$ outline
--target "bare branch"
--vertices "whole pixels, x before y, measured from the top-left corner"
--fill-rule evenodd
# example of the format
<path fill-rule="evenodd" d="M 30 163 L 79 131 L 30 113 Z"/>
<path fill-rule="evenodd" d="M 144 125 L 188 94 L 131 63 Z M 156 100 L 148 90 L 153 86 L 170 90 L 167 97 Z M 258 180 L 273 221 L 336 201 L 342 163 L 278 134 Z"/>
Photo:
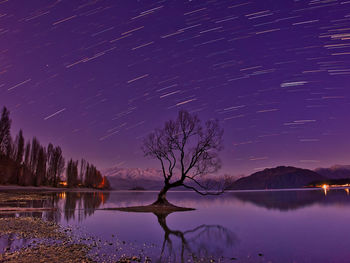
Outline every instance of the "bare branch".
<path fill-rule="evenodd" d="M 194 187 L 183 184 L 182 186 L 186 187 L 184 188 L 190 189 L 201 195 L 205 196 L 206 195 L 219 195 L 225 192 L 225 189 L 223 189 L 219 191 L 215 192 L 211 192 L 207 191 L 208 192 L 203 192 L 199 190 Z"/>
<path fill-rule="evenodd" d="M 206 186 L 194 180 L 195 186 L 184 185 L 185 180 L 192 179 L 197 176 L 205 176 L 209 174 L 214 173 L 220 169 L 221 163 L 218 153 L 222 148 L 222 139 L 223 131 L 219 126 L 218 121 L 210 120 L 203 125 L 196 115 L 183 110 L 180 111 L 176 120 L 171 120 L 167 121 L 162 129 L 157 129 L 153 132 L 144 140 L 143 149 L 145 156 L 152 158 L 158 159 L 161 163 L 165 184 L 163 189 L 160 193 L 164 199 L 166 193 L 170 188 L 177 187 L 182 185 L 197 192 L 206 193 L 202 190 L 209 190 Z M 178 175 L 181 178 L 174 182 L 170 182 L 174 174 Z M 202 188 L 199 190 L 195 187 Z"/>

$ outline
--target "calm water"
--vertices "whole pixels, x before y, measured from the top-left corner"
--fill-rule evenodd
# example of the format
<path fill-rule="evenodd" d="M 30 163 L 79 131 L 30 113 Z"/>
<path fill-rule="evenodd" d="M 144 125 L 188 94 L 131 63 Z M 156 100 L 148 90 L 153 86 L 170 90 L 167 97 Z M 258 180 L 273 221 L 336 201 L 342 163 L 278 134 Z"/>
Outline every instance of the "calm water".
<path fill-rule="evenodd" d="M 100 209 L 105 208 L 148 204 L 155 200 L 157 192 L 119 192 L 115 191 L 103 193 L 45 193 L 49 198 L 44 201 L 31 202 L 29 206 L 40 207 L 55 206 L 59 208 L 58 212 L 23 213 L 16 216 L 28 215 L 42 217 L 48 220 L 53 220 L 63 225 L 73 227 L 75 235 L 79 237 L 93 237 L 98 244 L 93 252 L 107 259 L 119 258 L 122 254 L 147 256 L 151 257 L 153 262 L 189 262 L 202 258 L 225 262 L 350 262 L 350 200 L 349 191 L 344 188 L 325 192 L 321 190 L 272 191 L 250 192 L 230 192 L 218 197 L 204 197 L 188 192 L 169 192 L 168 200 L 177 205 L 196 208 L 195 211 L 173 213 L 168 215 L 158 215 L 151 213 L 132 213 Z M 11 246 L 8 240 L 1 239 L 0 247 Z"/>

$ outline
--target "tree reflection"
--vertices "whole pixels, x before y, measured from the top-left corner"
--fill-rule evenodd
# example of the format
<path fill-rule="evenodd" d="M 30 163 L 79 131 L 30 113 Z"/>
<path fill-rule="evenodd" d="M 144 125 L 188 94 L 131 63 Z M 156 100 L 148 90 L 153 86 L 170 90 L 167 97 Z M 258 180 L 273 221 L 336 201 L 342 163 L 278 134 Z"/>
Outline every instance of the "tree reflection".
<path fill-rule="evenodd" d="M 169 260 L 172 262 L 184 262 L 189 256 L 195 261 L 207 260 L 221 257 L 223 256 L 224 248 L 231 248 L 236 244 L 238 239 L 234 233 L 228 229 L 220 225 L 202 225 L 186 231 L 174 230 L 169 228 L 167 224 L 166 219 L 169 213 L 153 213 L 157 216 L 158 222 L 164 232 L 164 239 L 162 245 L 160 257 L 157 262 L 163 262 Z M 180 242 L 180 249 L 175 248 L 174 244 L 176 241 Z M 177 240 L 171 238 L 175 237 Z M 176 257 L 178 253 L 179 258 Z"/>
<path fill-rule="evenodd" d="M 13 201 L 4 202 L 2 205 L 0 202 L 0 206 L 10 206 L 24 208 L 48 208 L 48 211 L 34 211 L 12 212 L 4 212 L 0 213 L 0 218 L 9 217 L 14 217 L 18 216 L 25 217 L 31 217 L 42 218 L 49 221 L 59 222 L 62 214 L 66 221 L 75 220 L 77 215 L 78 221 L 82 221 L 87 217 L 93 215 L 95 211 L 109 199 L 109 192 L 62 192 L 60 193 L 44 193 L 39 195 L 32 199 L 28 198 L 23 200 L 13 202 Z M 21 195 L 19 192 L 19 199 Z"/>
<path fill-rule="evenodd" d="M 0 218 L 13 217 L 21 216 L 22 217 L 30 217 L 41 218 L 45 219 L 49 221 L 53 221 L 58 222 L 60 218 L 60 214 L 58 209 L 49 209 L 52 208 L 58 208 L 59 197 L 54 193 L 44 193 L 36 194 L 17 192 L 19 193 L 13 193 L 9 194 L 9 200 L 7 201 L 0 202 L 0 206 L 24 208 L 48 208 L 47 211 L 27 211 L 5 212 L 0 212 Z"/>
<path fill-rule="evenodd" d="M 68 221 L 75 218 L 75 214 L 77 201 L 81 198 L 78 194 L 79 193 L 71 192 L 67 192 L 65 197 L 64 212 L 64 218 Z"/>
<path fill-rule="evenodd" d="M 77 214 L 78 218 L 78 221 L 81 221 L 87 217 L 93 215 L 96 210 L 109 199 L 109 192 L 92 192 L 86 193 L 78 192 L 67 192 L 64 197 L 65 200 L 63 212 L 64 212 L 64 218 L 68 221 L 72 219 L 74 220 Z"/>

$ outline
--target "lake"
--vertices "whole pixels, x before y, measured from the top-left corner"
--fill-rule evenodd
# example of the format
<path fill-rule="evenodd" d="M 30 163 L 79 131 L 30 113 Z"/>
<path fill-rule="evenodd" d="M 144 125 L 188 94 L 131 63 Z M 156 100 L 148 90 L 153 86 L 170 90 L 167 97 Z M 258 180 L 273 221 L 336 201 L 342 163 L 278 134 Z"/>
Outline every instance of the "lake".
<path fill-rule="evenodd" d="M 350 198 L 348 189 L 334 189 L 327 191 L 316 189 L 312 190 L 257 191 L 226 192 L 224 195 L 203 197 L 191 192 L 169 192 L 168 201 L 179 206 L 196 208 L 192 211 L 163 214 L 125 212 L 102 209 L 109 208 L 149 204 L 156 199 L 157 192 L 147 192 L 115 191 L 82 193 L 84 192 L 38 193 L 45 196 L 44 200 L 27 202 L 26 206 L 37 207 L 57 207 L 58 211 L 16 213 L 16 216 L 30 216 L 41 217 L 71 228 L 76 239 L 82 240 L 93 245 L 92 253 L 107 261 L 114 261 L 124 255 L 132 255 L 151 258 L 153 262 L 287 262 L 350 262 Z M 5 247 L 13 248 L 27 245 L 25 240 L 10 240 L 3 237 L 0 241 L 1 252 Z M 13 216 L 5 213 L 0 216 Z"/>

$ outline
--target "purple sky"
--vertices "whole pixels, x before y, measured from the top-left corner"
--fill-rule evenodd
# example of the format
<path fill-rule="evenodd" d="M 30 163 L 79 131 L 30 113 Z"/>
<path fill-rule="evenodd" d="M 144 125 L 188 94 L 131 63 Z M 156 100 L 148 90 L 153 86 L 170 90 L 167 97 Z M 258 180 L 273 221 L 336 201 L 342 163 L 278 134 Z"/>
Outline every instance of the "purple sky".
<path fill-rule="evenodd" d="M 167 119 L 175 117 L 179 108 L 197 112 L 201 119 L 216 118 L 220 120 L 225 131 L 224 139 L 225 149 L 221 155 L 223 162 L 222 173 L 247 174 L 264 167 L 287 165 L 312 168 L 350 161 L 350 88 L 350 1 L 342 0 L 320 1 L 282 0 L 226 1 L 222 0 L 162 1 L 105 0 L 101 1 L 41 0 L 0 0 L 0 106 L 6 105 L 10 109 L 13 122 L 13 134 L 22 128 L 26 139 L 36 135 L 42 143 L 52 142 L 62 146 L 65 157 L 84 158 L 94 163 L 101 169 L 117 165 L 125 167 L 158 167 L 156 163 L 145 159 L 140 149 L 142 137 L 156 127 L 160 127 Z"/>

